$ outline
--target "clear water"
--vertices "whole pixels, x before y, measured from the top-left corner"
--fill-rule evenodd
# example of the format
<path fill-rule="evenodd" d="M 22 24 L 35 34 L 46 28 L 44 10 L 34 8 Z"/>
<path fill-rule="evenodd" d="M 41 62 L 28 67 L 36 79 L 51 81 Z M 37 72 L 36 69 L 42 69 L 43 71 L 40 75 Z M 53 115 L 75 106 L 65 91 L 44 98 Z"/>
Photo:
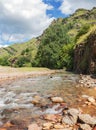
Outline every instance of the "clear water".
<path fill-rule="evenodd" d="M 35 118 L 44 113 L 56 113 L 58 112 L 54 110 L 57 108 L 59 104 L 58 103 L 56 107 L 55 104 L 52 108 L 49 108 L 44 111 L 43 111 L 38 107 L 33 105 L 32 102 L 32 100 L 36 94 L 40 96 L 46 100 L 46 102 L 48 102 L 47 97 L 54 96 L 59 96 L 63 98 L 65 102 L 66 102 L 70 105 L 72 104 L 76 104 L 76 103 L 78 96 L 82 95 L 86 93 L 86 89 L 80 88 L 76 88 L 77 80 L 78 82 L 79 77 L 78 75 L 66 72 L 59 72 L 51 75 L 41 76 L 40 76 L 29 78 L 12 81 L 7 82 L 1 85 L 0 90 L 0 118 L 1 120 L 5 119 L 6 121 L 14 119 L 21 119 L 25 118 L 30 120 L 31 118 Z"/>

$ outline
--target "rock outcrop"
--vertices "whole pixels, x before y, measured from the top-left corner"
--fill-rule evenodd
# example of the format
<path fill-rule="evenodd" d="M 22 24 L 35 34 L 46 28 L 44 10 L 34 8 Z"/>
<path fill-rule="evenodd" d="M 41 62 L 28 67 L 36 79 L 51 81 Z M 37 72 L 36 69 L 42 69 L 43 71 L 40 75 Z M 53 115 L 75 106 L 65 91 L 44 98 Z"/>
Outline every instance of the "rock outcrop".
<path fill-rule="evenodd" d="M 90 73 L 96 74 L 96 26 L 95 29 L 94 28 L 92 32 L 87 35 L 86 34 L 86 38 L 78 44 L 76 45 L 75 52 L 74 64 L 74 68 L 75 72 L 84 73 L 86 74 L 87 73 L 91 74 Z"/>

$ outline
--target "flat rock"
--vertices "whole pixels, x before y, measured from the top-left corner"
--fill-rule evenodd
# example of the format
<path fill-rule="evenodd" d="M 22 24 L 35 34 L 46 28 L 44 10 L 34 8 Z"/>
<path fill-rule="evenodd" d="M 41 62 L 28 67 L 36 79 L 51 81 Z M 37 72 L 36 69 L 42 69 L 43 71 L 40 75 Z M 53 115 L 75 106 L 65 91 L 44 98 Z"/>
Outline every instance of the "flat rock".
<path fill-rule="evenodd" d="M 56 129 L 64 129 L 64 125 L 60 124 L 55 124 L 54 127 Z"/>
<path fill-rule="evenodd" d="M 38 126 L 38 125 L 34 123 L 35 124 L 31 124 L 28 126 L 28 130 L 42 130 L 42 128 Z"/>
<path fill-rule="evenodd" d="M 79 120 L 83 122 L 84 123 L 91 125 L 95 125 L 96 123 L 96 117 L 92 117 L 88 114 L 79 114 Z"/>
<path fill-rule="evenodd" d="M 49 129 L 48 130 L 52 128 L 53 127 L 53 123 L 49 122 L 47 123 L 45 123 L 41 126 L 43 126 L 43 130 Z"/>
<path fill-rule="evenodd" d="M 61 103 L 65 101 L 60 97 L 53 97 L 51 98 L 52 102 L 57 103 Z"/>
<path fill-rule="evenodd" d="M 92 130 L 92 129 L 89 125 L 85 124 L 80 124 L 80 129 L 83 130 Z"/>
<path fill-rule="evenodd" d="M 61 116 L 60 115 L 52 114 L 46 114 L 45 116 L 44 114 L 44 119 L 50 121 L 56 122 L 61 120 Z"/>
<path fill-rule="evenodd" d="M 93 97 L 89 97 L 88 100 L 89 102 L 94 103 L 95 103 L 95 99 Z"/>

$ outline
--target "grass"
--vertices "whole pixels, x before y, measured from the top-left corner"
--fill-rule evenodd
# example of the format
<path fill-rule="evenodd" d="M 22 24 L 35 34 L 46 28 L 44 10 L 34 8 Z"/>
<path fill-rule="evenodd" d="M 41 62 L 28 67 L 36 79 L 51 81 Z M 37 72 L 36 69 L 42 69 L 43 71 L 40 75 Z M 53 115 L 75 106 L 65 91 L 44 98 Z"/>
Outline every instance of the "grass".
<path fill-rule="evenodd" d="M 96 25 L 94 25 L 94 26 L 90 28 L 90 29 L 86 34 L 82 36 L 78 39 L 77 44 L 84 43 L 85 43 L 85 42 L 90 34 L 94 33 L 96 30 Z"/>
<path fill-rule="evenodd" d="M 15 72 L 26 72 L 39 71 L 46 71 L 50 70 L 50 69 L 42 67 L 23 67 L 17 68 L 6 66 L 0 66 L 0 73 L 1 71 L 6 73 Z"/>
<path fill-rule="evenodd" d="M 16 69 L 22 72 L 26 72 L 35 71 L 48 71 L 49 69 L 48 68 L 44 68 L 34 67 L 20 67 L 22 68 L 18 68 Z"/>

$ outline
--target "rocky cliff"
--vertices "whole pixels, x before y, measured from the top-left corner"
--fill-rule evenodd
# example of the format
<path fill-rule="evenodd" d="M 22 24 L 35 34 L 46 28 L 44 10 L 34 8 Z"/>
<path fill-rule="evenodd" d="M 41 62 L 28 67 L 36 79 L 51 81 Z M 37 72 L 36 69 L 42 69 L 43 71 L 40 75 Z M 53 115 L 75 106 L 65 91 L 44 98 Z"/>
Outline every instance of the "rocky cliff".
<path fill-rule="evenodd" d="M 77 44 L 75 50 L 74 64 L 74 68 L 75 72 L 84 73 L 92 73 L 96 74 L 96 26 L 92 28 L 94 29 L 92 30 L 86 34 L 85 38 L 86 36 L 86 38 L 81 41 L 79 41 L 81 42 Z"/>

